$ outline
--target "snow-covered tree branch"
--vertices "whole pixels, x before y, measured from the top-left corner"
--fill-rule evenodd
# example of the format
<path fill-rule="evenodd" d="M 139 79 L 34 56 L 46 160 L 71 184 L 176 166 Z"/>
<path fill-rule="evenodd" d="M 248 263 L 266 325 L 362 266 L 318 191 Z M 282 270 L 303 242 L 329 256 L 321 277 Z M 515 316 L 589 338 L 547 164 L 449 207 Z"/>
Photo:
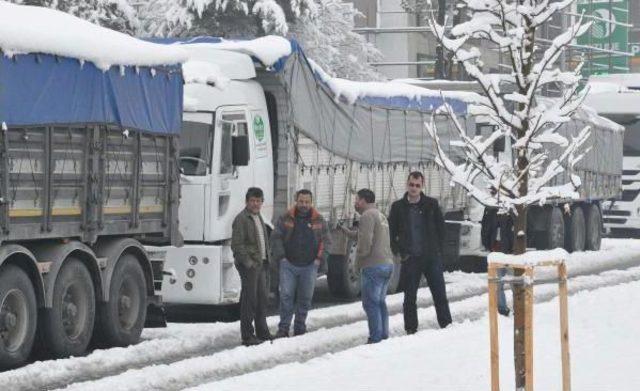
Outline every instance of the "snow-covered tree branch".
<path fill-rule="evenodd" d="M 567 46 L 589 28 L 589 23 L 583 23 L 580 17 L 576 23 L 554 39 L 546 49 L 542 50 L 536 41 L 536 30 L 547 22 L 558 12 L 571 5 L 574 0 L 551 1 L 546 0 L 462 0 L 459 7 L 470 18 L 447 31 L 443 25 L 439 25 L 433 15 L 429 19 L 430 26 L 438 41 L 454 55 L 454 60 L 461 63 L 468 75 L 477 81 L 484 93 L 485 102 L 469 108 L 470 115 L 476 115 L 476 120 L 494 127 L 490 134 L 471 136 L 467 135 L 448 106 L 443 106 L 425 125 L 428 134 L 434 139 L 438 154 L 437 162 L 452 174 L 453 181 L 464 187 L 472 196 L 485 205 L 498 207 L 518 214 L 526 211 L 526 206 L 552 199 L 570 199 L 577 196 L 576 189 L 581 185 L 580 178 L 572 174 L 569 183 L 551 186 L 551 181 L 566 170 L 571 171 L 584 155 L 583 148 L 591 133 L 588 127 L 569 139 L 557 132 L 561 125 L 570 121 L 587 93 L 578 89 L 581 67 L 568 71 L 561 71 L 557 66 L 557 62 Z M 477 39 L 489 41 L 508 58 L 511 71 L 505 74 L 487 74 L 482 71 L 481 51 L 468 43 Z M 463 149 L 467 158 L 461 163 L 455 162 L 446 155 L 447 146 L 442 145 L 436 131 L 436 116 L 445 115 L 454 120 L 459 138 L 454 145 Z M 505 138 L 510 140 L 514 161 L 500 161 L 488 153 L 492 145 Z M 558 98 L 543 97 L 543 89 L 551 85 L 562 91 Z M 561 155 L 551 158 L 548 152 L 550 145 L 566 148 Z"/>
<path fill-rule="evenodd" d="M 286 35 L 289 30 L 288 22 L 299 19 L 314 18 L 317 14 L 318 6 L 314 0 L 151 0 L 143 3 L 140 14 L 143 25 L 142 33 L 152 36 L 178 36 L 187 33 L 213 34 L 227 37 L 242 36 L 246 37 L 267 34 Z"/>

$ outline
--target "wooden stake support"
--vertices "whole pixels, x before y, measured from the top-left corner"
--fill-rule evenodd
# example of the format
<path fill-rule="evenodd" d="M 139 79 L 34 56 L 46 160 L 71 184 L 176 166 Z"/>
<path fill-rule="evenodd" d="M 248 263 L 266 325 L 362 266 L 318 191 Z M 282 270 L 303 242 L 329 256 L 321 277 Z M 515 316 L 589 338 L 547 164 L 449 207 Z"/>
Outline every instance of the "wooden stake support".
<path fill-rule="evenodd" d="M 519 281 L 513 280 L 514 283 L 524 283 L 525 292 L 525 391 L 533 391 L 533 308 L 534 304 L 533 283 L 536 268 L 545 267 L 556 267 L 558 274 L 557 280 L 559 287 L 560 319 L 560 331 L 563 391 L 571 391 L 569 340 L 568 333 L 568 314 L 567 271 L 565 261 L 546 261 L 531 265 L 501 263 L 489 263 L 488 268 L 490 343 L 491 375 L 491 391 L 500 391 L 499 358 L 498 311 L 497 304 L 498 284 L 503 279 L 498 277 L 498 270 L 505 269 L 521 270 L 524 278 Z"/>

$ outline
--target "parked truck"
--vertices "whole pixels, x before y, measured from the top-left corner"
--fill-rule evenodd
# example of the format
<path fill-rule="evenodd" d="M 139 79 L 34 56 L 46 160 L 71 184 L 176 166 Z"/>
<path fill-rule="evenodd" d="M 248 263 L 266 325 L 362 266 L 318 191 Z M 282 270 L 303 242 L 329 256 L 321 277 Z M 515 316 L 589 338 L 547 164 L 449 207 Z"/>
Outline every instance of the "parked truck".
<path fill-rule="evenodd" d="M 182 50 L 144 42 L 85 22 L 66 14 L 44 8 L 19 6 L 0 2 L 0 240 L 0 369 L 15 367 L 25 362 L 33 350 L 47 350 L 52 357 L 83 355 L 91 340 L 102 346 L 123 346 L 138 342 L 143 325 L 163 322 L 160 297 L 154 292 L 154 283 L 161 280 L 162 265 L 152 263 L 145 250 L 144 243 L 180 244 L 178 220 L 179 183 L 177 137 L 181 128 L 183 85 L 180 63 L 186 58 Z"/>
<path fill-rule="evenodd" d="M 368 187 L 375 191 L 379 206 L 387 211 L 393 201 L 403 196 L 408 173 L 413 169 L 425 171 L 428 193 L 438 198 L 444 211 L 452 215 L 461 214 L 467 199 L 460 188 L 451 186 L 449 176 L 434 164 L 430 143 L 422 129 L 421 121 L 429 111 L 441 104 L 439 95 L 410 89 L 416 96 L 409 98 L 401 92 L 394 97 L 371 90 L 367 95 L 378 99 L 375 104 L 356 106 L 336 98 L 331 89 L 322 81 L 295 42 L 267 37 L 254 41 L 232 42 L 211 38 L 200 38 L 180 43 L 191 58 L 185 65 L 185 112 L 181 138 L 182 196 L 180 220 L 186 246 L 148 246 L 147 250 L 152 258 L 165 262 L 165 275 L 160 292 L 166 305 L 216 305 L 235 304 L 239 301 L 240 284 L 230 248 L 231 224 L 234 217 L 244 206 L 244 193 L 249 186 L 259 186 L 266 192 L 262 217 L 271 222 L 292 205 L 296 191 L 305 187 L 313 192 L 315 207 L 330 221 L 332 242 L 328 262 L 322 265 L 321 273 L 326 274 L 331 292 L 338 297 L 354 298 L 360 293 L 359 276 L 354 264 L 355 242 L 346 238 L 336 226 L 340 222 L 351 226 L 354 220 L 353 197 L 359 188 Z M 458 246 L 457 235 L 451 235 L 447 256 L 454 257 Z M 389 142 L 402 144 L 403 156 L 391 156 Z M 467 106 L 457 97 L 450 97 L 459 110 Z M 341 131 L 353 129 L 352 135 L 329 135 L 334 130 Z M 273 59 L 266 64 L 256 57 L 262 54 Z M 273 271 L 274 289 L 277 284 L 277 269 Z M 407 149 L 415 161 L 405 160 Z M 396 273 L 391 289 L 396 289 L 398 278 Z M 372 129 L 381 134 L 372 141 Z M 422 138 L 423 147 L 411 140 Z M 409 107 L 414 104 L 421 99 L 421 107 Z M 376 161 L 367 161 L 363 156 L 374 157 Z M 283 47 L 281 55 L 272 53 Z M 369 83 L 355 83 L 366 88 Z M 238 147 L 246 141 L 248 146 Z"/>
<path fill-rule="evenodd" d="M 593 102 L 590 95 L 586 104 L 578 109 L 571 122 L 562 125 L 557 132 L 568 138 L 575 135 L 586 126 L 590 126 L 591 134 L 590 139 L 585 146 L 589 151 L 584 158 L 576 167 L 576 173 L 580 176 L 582 183 L 578 190 L 579 195 L 578 199 L 557 199 L 530 206 L 528 212 L 528 247 L 538 249 L 565 248 L 568 252 L 599 249 L 603 231 L 603 215 L 609 213 L 605 207 L 613 199 L 620 197 L 625 181 L 621 183 L 623 138 L 626 152 L 630 134 L 620 125 L 601 115 L 589 106 Z M 460 239 L 459 256 L 454 263 L 444 265 L 450 269 L 461 269 L 471 271 L 483 271 L 486 267 L 486 256 L 489 252 L 482 243 L 481 236 L 484 207 L 475 200 L 469 200 L 464 211 L 464 218 L 460 221 L 449 221 L 450 225 L 459 224 Z M 481 94 L 481 87 L 474 81 L 445 81 L 433 80 L 429 81 L 405 79 L 401 81 L 425 88 L 449 91 L 470 91 Z M 513 164 L 511 140 L 506 139 L 493 145 L 492 155 L 498 160 Z M 490 135 L 494 130 L 481 116 L 475 118 L 474 125 L 468 128 L 472 135 Z M 568 171 L 552 180 L 551 186 L 569 182 Z M 548 150 L 550 159 L 561 154 L 560 148 L 554 146 Z M 539 97 L 539 104 L 555 104 L 549 98 Z M 484 229 L 495 230 L 498 226 L 491 226 Z M 617 102 L 609 97 L 606 101 Z"/>
<path fill-rule="evenodd" d="M 610 75 L 592 76 L 589 81 L 590 90 L 585 102 L 594 108 L 599 115 L 607 118 L 625 127 L 623 154 L 622 192 L 620 197 L 604 205 L 603 212 L 604 225 L 607 234 L 613 237 L 640 237 L 640 74 L 614 74 Z"/>

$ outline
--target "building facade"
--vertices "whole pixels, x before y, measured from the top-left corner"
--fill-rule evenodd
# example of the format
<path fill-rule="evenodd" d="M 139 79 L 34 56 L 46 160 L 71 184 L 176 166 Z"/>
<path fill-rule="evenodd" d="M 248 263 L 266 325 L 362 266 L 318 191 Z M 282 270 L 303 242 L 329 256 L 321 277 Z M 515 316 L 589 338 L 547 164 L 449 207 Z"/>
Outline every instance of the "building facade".
<path fill-rule="evenodd" d="M 582 59 L 586 62 L 584 69 L 586 75 L 593 73 L 616 73 L 633 71 L 640 72 L 640 0 L 577 0 L 572 9 L 556 17 L 539 31 L 539 44 L 543 46 L 575 22 L 583 9 L 586 15 L 593 15 L 594 26 L 568 50 L 561 60 L 561 66 L 566 69 L 574 68 Z M 408 10 L 403 5 L 408 1 L 398 0 L 351 0 L 350 2 L 364 15 L 356 20 L 356 31 L 362 34 L 380 50 L 384 56 L 384 60 L 371 64 L 390 79 L 407 78 L 431 79 L 435 77 L 436 43 L 426 22 L 426 14 Z M 484 42 L 477 42 L 483 53 L 483 61 L 489 72 L 500 72 L 506 61 L 495 48 L 488 47 Z M 465 80 L 464 72 L 456 66 L 451 66 L 448 70 L 450 80 Z M 454 21 L 453 0 L 447 0 L 447 19 L 450 26 Z M 637 57 L 630 57 L 628 53 L 635 53 Z M 437 0 L 431 0 L 437 8 Z"/>

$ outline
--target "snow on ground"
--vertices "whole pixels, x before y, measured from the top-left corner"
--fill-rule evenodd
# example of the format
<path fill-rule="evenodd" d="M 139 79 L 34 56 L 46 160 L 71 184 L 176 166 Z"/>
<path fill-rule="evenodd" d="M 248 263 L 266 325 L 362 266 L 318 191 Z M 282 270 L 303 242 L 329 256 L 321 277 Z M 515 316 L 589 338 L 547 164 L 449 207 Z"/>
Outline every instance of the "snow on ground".
<path fill-rule="evenodd" d="M 155 44 L 137 39 L 125 34 L 101 27 L 63 12 L 42 7 L 14 5 L 0 0 L 0 49 L 7 55 L 30 53 L 43 53 L 73 58 L 94 63 L 99 68 L 106 71 L 113 65 L 156 66 L 183 63 L 187 58 L 187 53 L 181 47 Z"/>
<path fill-rule="evenodd" d="M 75 384 L 68 387 L 69 390 L 136 390 L 143 389 L 166 390 L 175 390 L 271 368 L 281 364 L 300 363 L 319 357 L 358 348 L 365 343 L 368 333 L 367 324 L 365 320 L 330 328 L 323 328 L 295 338 L 278 340 L 273 344 L 264 344 L 253 348 L 237 347 L 206 356 L 191 358 L 168 365 L 152 366 L 89 382 Z M 569 283 L 569 293 L 599 288 L 605 286 L 640 280 L 640 267 L 622 271 L 617 270 L 606 272 L 600 275 L 577 277 Z M 480 319 L 486 316 L 488 297 L 484 294 L 450 304 L 455 324 L 463 324 Z M 439 332 L 433 308 L 421 308 L 418 314 L 421 329 L 427 334 Z M 390 335 L 392 340 L 405 338 L 402 313 L 390 317 Z M 557 286 L 544 285 L 536 287 L 536 302 L 543 302 L 555 298 Z M 289 386 L 282 387 L 283 383 L 278 380 L 272 380 L 272 388 L 292 389 L 294 384 L 304 384 L 315 390 L 314 383 L 307 383 L 299 378 L 295 380 L 286 380 Z M 256 389 L 248 384 L 242 384 L 239 389 Z M 217 385 L 210 384 L 210 389 L 218 389 Z M 327 377 L 328 371 L 319 376 Z M 372 381 L 370 388 L 378 383 Z M 485 342 L 488 331 L 485 327 Z M 452 330 L 456 329 L 459 325 L 453 325 Z M 339 380 L 333 385 L 340 385 Z"/>
<path fill-rule="evenodd" d="M 311 311 L 308 320 L 309 333 L 305 336 L 261 346 L 251 350 L 252 360 L 247 360 L 247 348 L 239 347 L 239 327 L 237 323 L 225 324 L 171 324 L 165 329 L 146 329 L 143 334 L 144 341 L 135 346 L 95 351 L 84 357 L 37 362 L 16 370 L 0 373 L 0 389 L 24 390 L 62 387 L 68 384 L 110 376 L 97 383 L 79 384 L 76 388 L 105 389 L 111 387 L 126 389 L 143 389 L 146 379 L 163 379 L 158 387 L 173 389 L 195 385 L 201 381 L 210 381 L 266 368 L 289 361 L 304 361 L 317 356 L 358 346 L 366 339 L 367 331 L 364 313 L 359 302 Z M 571 254 L 567 263 L 569 275 L 573 277 L 569 285 L 571 290 L 592 289 L 601 285 L 631 281 L 638 278 L 637 271 L 611 271 L 599 276 L 585 276 L 612 269 L 624 269 L 640 265 L 640 240 L 604 240 L 602 251 Z M 486 308 L 486 274 L 446 273 L 447 289 L 456 322 L 462 322 L 482 317 Z M 436 329 L 437 325 L 433 313 L 431 296 L 426 288 L 419 291 L 421 328 Z M 392 317 L 393 335 L 402 335 L 402 294 L 389 296 L 387 300 Z M 535 287 L 539 300 L 550 299 L 556 290 L 554 286 Z M 271 317 L 268 322 L 274 330 L 278 317 Z M 146 366 L 175 363 L 153 367 Z M 140 371 L 134 369 L 148 367 Z M 111 376 L 124 372 L 121 376 Z"/>
<path fill-rule="evenodd" d="M 273 390 L 385 389 L 430 390 L 486 390 L 490 388 L 489 345 L 489 327 L 487 315 L 478 320 L 462 322 L 444 330 L 425 330 L 413 336 L 394 338 L 373 346 L 361 346 L 335 354 L 327 354 L 304 363 L 292 363 L 198 387 L 194 390 L 245 390 L 250 389 Z M 640 302 L 640 282 L 634 282 L 575 294 L 569 299 L 570 345 L 573 390 L 586 391 L 631 391 L 640 389 L 640 372 L 636 369 L 640 358 L 640 341 L 637 337 L 637 326 L 640 321 L 640 306 L 628 304 Z M 539 390 L 558 390 L 562 389 L 559 335 L 558 299 L 534 306 L 534 387 Z M 513 341 L 513 318 L 500 318 L 501 388 L 507 390 L 514 390 L 512 357 Z"/>

